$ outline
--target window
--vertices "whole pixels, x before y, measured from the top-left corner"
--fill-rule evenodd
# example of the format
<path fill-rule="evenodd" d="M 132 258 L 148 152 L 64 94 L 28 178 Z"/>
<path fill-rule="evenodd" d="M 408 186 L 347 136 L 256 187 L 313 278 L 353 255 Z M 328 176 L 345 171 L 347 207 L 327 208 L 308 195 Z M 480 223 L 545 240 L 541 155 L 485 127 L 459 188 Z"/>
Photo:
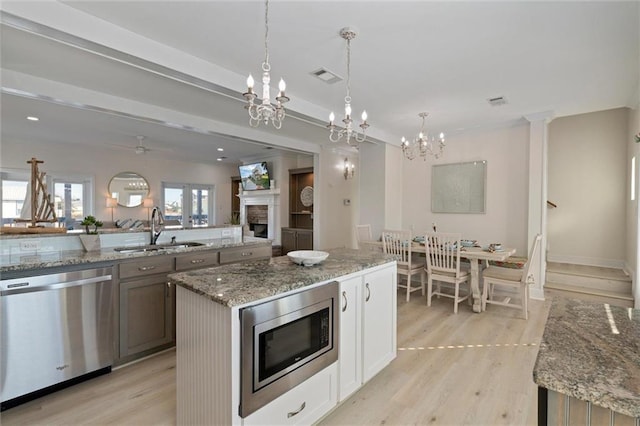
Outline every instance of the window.
<path fill-rule="evenodd" d="M 2 179 L 2 225 L 12 223 L 14 218 L 20 218 L 25 200 L 27 196 L 28 180 Z"/>
<path fill-rule="evenodd" d="M 54 210 L 59 222 L 63 222 L 68 229 L 72 229 L 87 215 L 92 214 L 93 210 L 91 204 L 93 198 L 92 194 L 93 188 L 93 178 L 89 176 L 68 176 L 47 173 L 46 182 L 47 190 L 54 204 Z M 30 172 L 25 170 L 13 170 L 0 172 L 0 178 L 2 182 L 2 209 L 0 213 L 3 225 L 12 223 L 16 217 L 30 218 L 30 207 L 24 208 L 29 192 Z"/>
<path fill-rule="evenodd" d="M 163 182 L 163 203 L 165 220 L 177 220 L 182 226 L 187 227 L 209 226 L 215 224 L 214 209 L 214 187 L 210 185 L 188 184 L 179 184 Z"/>

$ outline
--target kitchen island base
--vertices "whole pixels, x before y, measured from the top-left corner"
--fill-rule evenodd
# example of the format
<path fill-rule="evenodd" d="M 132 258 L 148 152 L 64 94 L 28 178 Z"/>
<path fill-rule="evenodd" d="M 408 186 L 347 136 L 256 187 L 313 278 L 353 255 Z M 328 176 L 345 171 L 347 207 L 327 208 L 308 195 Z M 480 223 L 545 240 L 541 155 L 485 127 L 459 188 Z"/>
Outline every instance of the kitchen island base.
<path fill-rule="evenodd" d="M 375 315 L 374 309 L 384 309 L 376 318 L 386 318 L 384 337 L 389 339 L 388 344 L 378 345 L 381 351 L 362 350 L 360 345 L 368 343 L 363 338 L 357 350 L 348 350 L 351 358 L 355 351 L 362 358 L 358 368 L 365 371 L 361 376 L 359 387 L 396 357 L 396 263 L 380 257 L 377 263 L 365 263 L 365 268 L 347 268 L 342 275 L 334 275 L 341 268 L 333 268 L 329 261 L 323 274 L 330 270 L 328 280 L 314 283 L 280 294 L 236 306 L 227 306 L 185 285 L 188 277 L 174 275 L 173 279 L 177 284 L 177 339 L 176 343 L 177 391 L 177 424 L 230 424 L 243 425 L 266 424 L 310 424 L 318 421 L 338 405 L 345 393 L 340 381 L 341 372 L 340 359 L 245 417 L 240 417 L 241 395 L 241 334 L 240 313 L 243 308 L 337 281 L 341 284 L 341 293 L 334 306 L 343 316 L 358 305 L 361 314 L 368 310 L 368 315 Z M 359 282 L 362 289 L 358 296 L 363 300 L 352 300 L 344 293 L 342 284 Z M 343 332 L 342 318 L 340 319 L 335 345 Z M 367 316 L 362 316 L 363 334 L 374 333 L 366 330 Z M 223 268 L 210 269 L 214 281 Z M 276 269 L 283 266 L 277 258 L 270 261 Z M 296 266 L 296 271 L 315 271 Z M 354 327 L 351 321 L 343 321 L 349 327 Z M 358 389 L 349 388 L 349 393 Z M 381 327 L 378 320 L 375 327 Z M 280 278 L 286 280 L 286 274 Z"/>

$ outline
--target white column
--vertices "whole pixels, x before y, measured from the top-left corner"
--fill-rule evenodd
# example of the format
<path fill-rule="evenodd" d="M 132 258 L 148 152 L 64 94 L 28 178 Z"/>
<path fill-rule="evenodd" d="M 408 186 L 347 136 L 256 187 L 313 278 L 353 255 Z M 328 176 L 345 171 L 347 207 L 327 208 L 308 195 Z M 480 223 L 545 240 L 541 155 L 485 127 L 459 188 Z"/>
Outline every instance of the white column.
<path fill-rule="evenodd" d="M 530 123 L 529 154 L 529 172 L 528 225 L 527 236 L 528 246 L 527 251 L 532 246 L 535 236 L 540 233 L 542 237 L 539 252 L 534 254 L 532 261 L 532 267 L 534 282 L 530 290 L 531 299 L 544 299 L 544 287 L 546 272 L 547 210 L 547 172 L 548 124 L 554 117 L 552 110 L 524 116 Z"/>

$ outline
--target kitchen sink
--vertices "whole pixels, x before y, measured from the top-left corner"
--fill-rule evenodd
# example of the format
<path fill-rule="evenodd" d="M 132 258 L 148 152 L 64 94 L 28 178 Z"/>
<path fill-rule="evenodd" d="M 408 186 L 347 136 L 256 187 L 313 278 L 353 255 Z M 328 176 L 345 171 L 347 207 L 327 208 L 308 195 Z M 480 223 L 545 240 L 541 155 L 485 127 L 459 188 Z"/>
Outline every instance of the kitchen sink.
<path fill-rule="evenodd" d="M 135 246 L 123 247 L 117 247 L 113 249 L 120 253 L 138 253 L 154 251 L 167 250 L 173 249 L 194 247 L 203 246 L 205 243 L 193 242 L 182 242 L 178 243 L 173 243 L 154 245 Z"/>

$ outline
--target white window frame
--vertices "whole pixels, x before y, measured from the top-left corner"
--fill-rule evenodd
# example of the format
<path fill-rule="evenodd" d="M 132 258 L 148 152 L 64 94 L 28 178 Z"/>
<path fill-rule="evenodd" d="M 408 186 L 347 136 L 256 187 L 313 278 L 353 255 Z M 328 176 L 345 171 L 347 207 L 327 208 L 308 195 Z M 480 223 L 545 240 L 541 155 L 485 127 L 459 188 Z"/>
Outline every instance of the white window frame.
<path fill-rule="evenodd" d="M 84 216 L 95 215 L 94 179 L 93 176 L 85 175 L 75 175 L 53 174 L 51 176 L 47 176 L 47 186 L 50 194 L 54 194 L 54 188 L 56 183 L 63 183 L 80 184 L 83 188 L 83 210 Z M 77 221 L 73 224 L 75 229 L 77 224 L 78 226 L 80 221 Z"/>
<path fill-rule="evenodd" d="M 179 183 L 162 181 L 161 186 L 161 203 L 163 214 L 165 214 L 165 189 L 181 189 L 183 192 L 183 199 L 182 226 L 185 228 L 193 228 L 192 214 L 192 190 L 196 190 L 200 189 L 209 191 L 209 199 L 207 204 L 209 215 L 208 221 L 209 225 L 207 226 L 212 226 L 216 224 L 215 205 L 215 185 L 211 184 Z"/>
<path fill-rule="evenodd" d="M 93 175 L 67 174 L 52 172 L 47 172 L 45 179 L 45 183 L 48 193 L 54 195 L 54 183 L 74 183 L 83 185 L 83 211 L 85 216 L 95 214 L 94 202 L 95 194 L 95 179 Z M 30 182 L 31 178 L 31 171 L 28 169 L 10 169 L 0 169 L 0 199 L 2 199 L 1 186 L 2 180 L 10 180 Z M 4 218 L 1 204 L 0 206 L 0 218 Z"/>

